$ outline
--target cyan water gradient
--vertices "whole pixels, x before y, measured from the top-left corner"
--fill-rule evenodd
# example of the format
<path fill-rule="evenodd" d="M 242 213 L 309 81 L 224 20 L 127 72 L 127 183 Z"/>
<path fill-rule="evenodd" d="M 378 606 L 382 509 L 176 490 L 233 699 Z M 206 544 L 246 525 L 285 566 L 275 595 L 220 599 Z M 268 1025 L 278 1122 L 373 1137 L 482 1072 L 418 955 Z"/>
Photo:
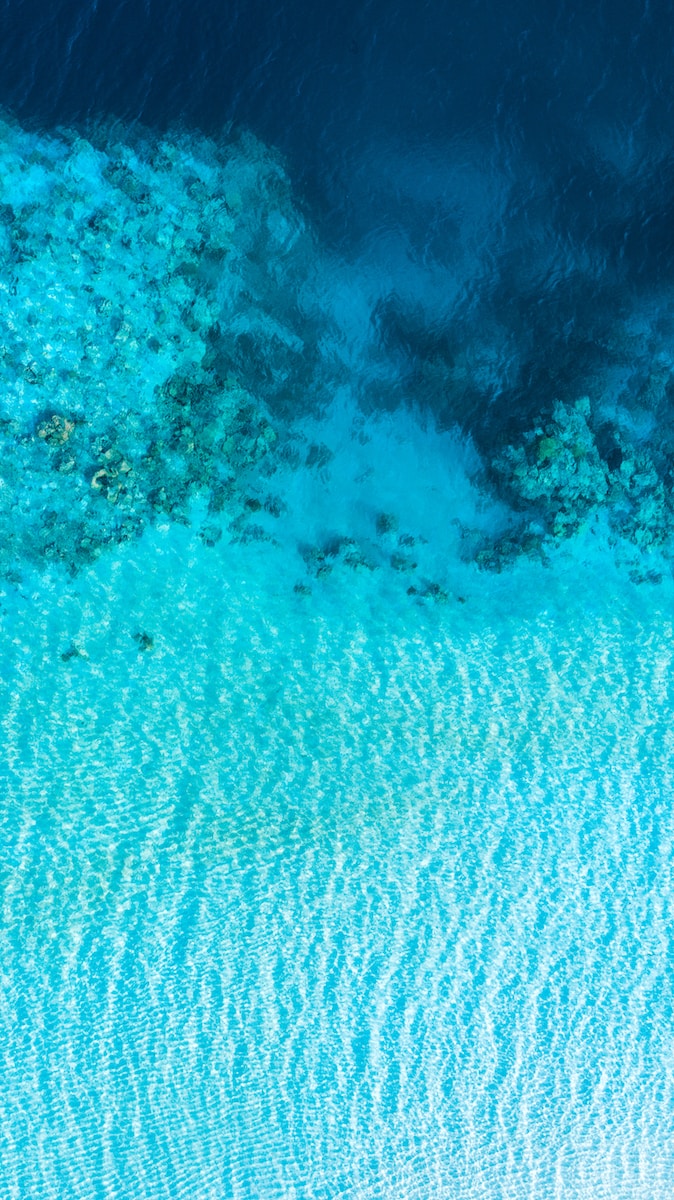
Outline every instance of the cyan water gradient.
<path fill-rule="evenodd" d="M 3 613 L 2 1072 L 0 1180 L 7 1197 L 428 1197 L 668 1197 L 672 1170 L 672 864 L 671 587 L 650 593 L 580 564 L 552 575 L 535 566 L 513 579 L 464 577 L 465 603 L 421 609 L 394 602 L 369 576 L 317 598 L 286 589 L 284 554 L 254 546 L 205 548 L 193 532 L 176 526 L 103 558 L 70 586 L 42 576 Z"/>
<path fill-rule="evenodd" d="M 495 162 L 479 135 L 456 143 L 454 157 L 399 155 L 390 143 L 368 166 L 397 214 L 339 253 L 308 215 L 280 155 L 249 133 L 215 138 L 102 123 L 41 133 L 8 119 L 2 126 L 0 189 L 0 740 L 0 1193 L 10 1198 L 320 1200 L 667 1200 L 674 1173 L 672 1031 L 672 473 L 672 298 L 664 273 L 634 288 L 629 268 L 615 276 L 597 240 L 570 237 L 570 211 L 546 209 L 532 168 L 529 198 L 510 157 Z M 626 171 L 630 139 L 597 123 L 591 137 L 603 173 Z M 353 200 L 373 187 L 354 172 Z"/>

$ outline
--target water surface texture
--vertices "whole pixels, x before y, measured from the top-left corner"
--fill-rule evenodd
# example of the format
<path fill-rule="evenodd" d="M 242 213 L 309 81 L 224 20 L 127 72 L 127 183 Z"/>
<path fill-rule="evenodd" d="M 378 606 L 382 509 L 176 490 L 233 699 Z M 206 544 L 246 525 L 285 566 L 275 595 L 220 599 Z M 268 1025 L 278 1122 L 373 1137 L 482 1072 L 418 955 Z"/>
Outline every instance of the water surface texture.
<path fill-rule="evenodd" d="M 169 1200 L 667 1200 L 674 1175 L 673 832 L 674 286 L 671 22 L 669 5 L 473 5 L 243 6 L 4 3 L 0 80 L 0 1088 L 0 1194 L 12 1199 Z"/>

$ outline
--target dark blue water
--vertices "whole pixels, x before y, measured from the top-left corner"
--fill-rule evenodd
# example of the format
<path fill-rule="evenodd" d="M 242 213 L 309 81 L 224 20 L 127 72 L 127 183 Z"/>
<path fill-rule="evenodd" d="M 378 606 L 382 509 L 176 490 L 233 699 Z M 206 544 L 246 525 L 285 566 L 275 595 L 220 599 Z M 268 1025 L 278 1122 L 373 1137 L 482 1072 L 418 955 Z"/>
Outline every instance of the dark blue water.
<path fill-rule="evenodd" d="M 439 350 L 446 314 L 422 278 L 415 291 L 407 266 L 456 272 L 455 247 L 463 232 L 452 173 L 478 153 L 482 178 L 493 168 L 515 188 L 489 234 L 489 277 L 462 297 L 462 312 L 504 313 L 520 347 L 528 340 L 505 405 L 510 413 L 523 407 L 525 421 L 550 386 L 550 360 L 554 359 L 553 385 L 576 384 L 606 323 L 627 293 L 668 283 L 674 272 L 674 78 L 670 65 L 674 27 L 671 4 L 507 4 L 343 4 L 328 7 L 291 2 L 280 6 L 259 0 L 242 4 L 127 2 L 28 4 L 7 0 L 2 17 L 0 103 L 25 122 L 49 127 L 109 116 L 158 128 L 182 123 L 216 135 L 231 123 L 251 129 L 286 155 L 299 198 L 310 207 L 325 239 L 359 252 L 373 238 L 392 268 L 392 299 L 384 314 L 384 340 L 412 359 Z M 464 419 L 486 438 L 484 397 L 465 397 Z M 531 241 L 539 261 L 531 271 Z M 441 410 L 438 398 L 419 396 Z"/>
<path fill-rule="evenodd" d="M 487 447 L 509 417 L 527 425 L 551 395 L 582 391 L 584 375 L 596 367 L 609 324 L 645 292 L 669 285 L 674 273 L 674 76 L 671 71 L 673 13 L 670 3 L 576 4 L 549 3 L 345 3 L 327 7 L 304 3 L 184 3 L 126 2 L 31 4 L 9 0 L 4 4 L 0 70 L 0 103 L 26 123 L 47 127 L 113 117 L 157 129 L 181 124 L 217 135 L 230 124 L 250 129 L 285 155 L 297 193 L 325 240 L 350 253 L 370 252 L 375 269 L 389 269 L 388 290 L 378 310 L 384 348 L 400 357 L 400 373 L 414 379 L 419 362 L 435 356 L 452 363 L 464 330 L 497 319 L 518 344 L 517 359 L 495 387 L 469 389 L 457 405 L 419 382 L 414 399 L 449 422 L 460 420 Z M 481 207 L 480 226 L 468 251 L 482 269 L 466 271 L 463 294 L 446 300 L 473 207 Z M 492 172 L 508 201 L 484 207 L 484 183 Z M 481 180 L 477 188 L 465 179 L 465 167 Z"/>
<path fill-rule="evenodd" d="M 193 4 L 71 3 L 38 4 L 9 0 L 3 6 L 2 101 L 22 115 L 49 121 L 78 120 L 95 110 L 158 125 L 180 118 L 211 130 L 232 119 L 258 126 L 260 132 L 310 159 L 324 137 L 326 150 L 392 131 L 419 138 L 447 136 L 484 121 L 507 127 L 531 143 L 574 158 L 571 136 L 580 120 L 598 115 L 657 134 L 671 118 L 671 5 L 666 3 L 570 4 L 470 4 L 352 3 L 326 7 L 299 3 Z"/>
<path fill-rule="evenodd" d="M 333 7 L 296 2 L 275 4 L 258 0 L 241 4 L 125 2 L 39 4 L 5 0 L 0 68 L 0 102 L 22 119 L 53 125 L 105 114 L 162 128 L 179 120 L 214 134 L 231 120 L 251 128 L 288 155 L 302 184 L 363 228 L 376 218 L 372 211 L 358 214 L 349 209 L 350 172 L 374 143 L 393 138 L 402 152 L 450 149 L 454 138 L 477 132 L 501 154 L 507 146 L 548 178 L 565 225 L 602 226 L 607 252 L 628 254 L 637 273 L 639 252 L 646 250 L 652 269 L 659 254 L 671 268 L 671 242 L 666 235 L 671 190 L 674 83 L 671 70 L 672 4 L 635 1 L 619 4 L 510 3 L 341 3 Z M 616 184 L 593 158 L 587 134 L 599 123 L 622 131 L 636 157 L 620 182 L 630 200 L 620 222 L 608 221 Z"/>

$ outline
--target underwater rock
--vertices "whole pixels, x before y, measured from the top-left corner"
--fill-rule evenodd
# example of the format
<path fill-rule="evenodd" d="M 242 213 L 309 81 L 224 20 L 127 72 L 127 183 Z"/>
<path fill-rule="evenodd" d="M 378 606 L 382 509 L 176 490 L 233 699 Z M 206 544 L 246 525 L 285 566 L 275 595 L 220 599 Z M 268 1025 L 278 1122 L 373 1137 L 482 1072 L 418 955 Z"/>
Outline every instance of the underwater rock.
<path fill-rule="evenodd" d="M 378 568 L 365 548 L 359 545 L 355 538 L 345 535 L 336 535 L 327 539 L 319 546 L 299 546 L 300 552 L 309 573 L 318 579 L 328 577 L 336 567 L 348 567 L 350 571 L 371 573 Z"/>
<path fill-rule="evenodd" d="M 429 600 L 441 605 L 448 603 L 449 599 L 449 595 L 445 589 L 440 586 L 437 582 L 431 582 L 419 587 L 412 585 L 407 588 L 407 595 L 411 597 L 416 597 L 418 601 Z"/>
<path fill-rule="evenodd" d="M 327 466 L 333 458 L 333 452 L 323 443 L 314 443 L 310 445 L 306 455 L 305 465 L 310 468 L 314 467 L 321 469 Z"/>
<path fill-rule="evenodd" d="M 629 577 L 632 582 L 638 585 L 645 584 L 656 585 L 662 584 L 663 576 L 662 572 L 655 569 L 650 569 L 642 567 L 635 567 L 629 570 Z"/>
<path fill-rule="evenodd" d="M 213 523 L 206 523 L 199 531 L 198 535 L 203 544 L 209 547 L 213 547 L 222 539 L 222 531 L 221 527 Z"/>
<path fill-rule="evenodd" d="M 59 447 L 66 443 L 75 429 L 75 421 L 69 418 L 56 413 L 38 423 L 36 430 L 37 436 L 50 446 Z"/>
<path fill-rule="evenodd" d="M 208 514 L 215 514 L 221 513 L 232 500 L 235 493 L 235 485 L 233 480 L 223 480 L 215 474 L 209 479 L 208 494 Z"/>
<path fill-rule="evenodd" d="M 68 662 L 78 658 L 88 659 L 87 653 L 74 642 L 71 642 L 67 649 L 61 653 L 60 657 L 62 662 Z"/>
<path fill-rule="evenodd" d="M 572 405 L 556 403 L 549 423 L 525 433 L 519 443 L 505 447 L 492 464 L 499 492 L 517 510 L 529 511 L 534 520 L 521 520 L 519 528 L 477 546 L 473 557 L 480 567 L 498 571 L 521 555 L 545 558 L 546 545 L 572 537 L 597 519 L 600 510 L 605 510 L 613 530 L 646 553 L 671 546 L 674 533 L 671 486 L 667 486 L 654 456 L 645 445 L 630 443 L 624 428 L 604 417 L 595 429 L 590 401 L 586 396 Z"/>
<path fill-rule="evenodd" d="M 279 518 L 288 511 L 288 507 L 283 499 L 277 495 L 266 495 L 264 502 L 264 511 L 275 518 Z"/>
<path fill-rule="evenodd" d="M 479 538 L 476 546 L 472 547 L 465 557 L 468 561 L 474 561 L 480 569 L 499 573 L 516 562 L 519 558 L 524 557 L 544 563 L 548 561 L 546 554 L 546 537 L 543 531 L 523 525 L 518 529 L 511 529 L 494 538 Z"/>
<path fill-rule="evenodd" d="M 344 555 L 343 560 L 344 564 L 354 571 L 359 572 L 372 572 L 376 570 L 376 565 L 362 549 L 357 547 L 350 550 Z"/>
<path fill-rule="evenodd" d="M 310 574 L 314 575 L 317 578 L 326 578 L 333 570 L 334 562 L 329 560 L 334 559 L 335 553 L 331 554 L 326 550 L 316 546 L 300 546 L 300 553 Z"/>
<path fill-rule="evenodd" d="M 432 600 L 438 604 L 446 604 L 449 599 L 449 595 L 445 589 L 436 582 L 431 582 L 419 593 L 422 598 Z"/>
<path fill-rule="evenodd" d="M 408 555 L 397 553 L 393 553 L 390 558 L 390 563 L 393 569 L 402 573 L 410 573 L 417 569 L 417 562 Z"/>
<path fill-rule="evenodd" d="M 396 517 L 390 513 L 382 512 L 376 516 L 376 532 L 380 537 L 389 534 L 396 533 L 398 529 L 398 522 Z"/>
<path fill-rule="evenodd" d="M 587 514 L 605 499 L 609 490 L 608 472 L 598 453 L 589 423 L 590 402 L 584 397 L 572 406 L 560 403 L 555 404 L 551 420 L 544 429 L 538 428 L 524 435 L 522 444 L 507 446 L 493 463 L 493 468 L 501 483 L 502 489 L 518 507 L 530 506 L 536 510 L 549 530 L 557 537 L 565 537 L 576 531 Z"/>

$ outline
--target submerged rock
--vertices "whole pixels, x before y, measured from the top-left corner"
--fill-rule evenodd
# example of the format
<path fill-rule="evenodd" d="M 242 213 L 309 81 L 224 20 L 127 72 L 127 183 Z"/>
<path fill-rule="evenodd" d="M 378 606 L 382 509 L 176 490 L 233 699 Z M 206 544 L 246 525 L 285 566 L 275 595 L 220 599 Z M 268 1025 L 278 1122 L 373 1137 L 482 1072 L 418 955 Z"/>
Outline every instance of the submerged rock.
<path fill-rule="evenodd" d="M 589 400 L 585 397 L 572 406 L 559 403 L 553 409 L 552 419 L 544 429 L 538 428 L 526 434 L 520 444 L 507 446 L 494 461 L 493 468 L 504 492 L 520 507 L 527 505 L 534 506 L 552 531 L 557 523 L 560 536 L 574 532 L 587 513 L 606 498 L 609 487 L 607 466 L 599 456 L 588 421 L 590 414 Z"/>
<path fill-rule="evenodd" d="M 75 642 L 71 642 L 67 649 L 61 653 L 60 657 L 62 662 L 68 662 L 78 658 L 88 659 L 87 653 L 79 646 Z"/>
<path fill-rule="evenodd" d="M 674 532 L 671 492 L 647 447 L 630 443 L 623 428 L 604 419 L 595 426 L 590 401 L 586 396 L 572 405 L 557 403 L 547 424 L 525 433 L 519 443 L 507 445 L 492 463 L 499 494 L 507 499 L 515 510 L 528 514 L 516 530 L 482 542 L 474 552 L 479 566 L 498 571 L 522 555 L 540 557 L 545 562 L 546 546 L 572 537 L 596 522 L 600 511 L 605 511 L 615 532 L 642 550 L 662 549 L 671 543 Z"/>
<path fill-rule="evenodd" d="M 36 431 L 38 438 L 42 439 L 47 445 L 60 447 L 68 441 L 75 428 L 75 421 L 59 414 L 53 414 L 52 416 L 39 422 Z"/>
<path fill-rule="evenodd" d="M 382 512 L 377 515 L 375 524 L 377 533 L 380 537 L 390 534 L 396 533 L 398 529 L 398 523 L 397 519 L 393 514 Z"/>

